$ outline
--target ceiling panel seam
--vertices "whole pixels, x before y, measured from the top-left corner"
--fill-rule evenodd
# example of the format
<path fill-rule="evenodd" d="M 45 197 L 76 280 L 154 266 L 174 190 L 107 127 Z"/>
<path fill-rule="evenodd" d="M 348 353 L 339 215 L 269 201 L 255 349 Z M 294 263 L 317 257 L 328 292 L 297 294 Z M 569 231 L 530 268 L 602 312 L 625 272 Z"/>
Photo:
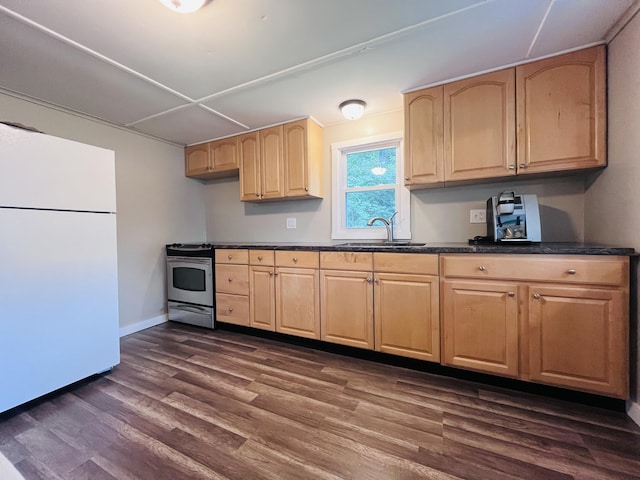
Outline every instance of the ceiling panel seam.
<path fill-rule="evenodd" d="M 531 54 L 536 43 L 547 19 L 556 0 L 550 0 L 549 4 L 534 36 L 527 52 L 525 58 L 530 58 Z"/>

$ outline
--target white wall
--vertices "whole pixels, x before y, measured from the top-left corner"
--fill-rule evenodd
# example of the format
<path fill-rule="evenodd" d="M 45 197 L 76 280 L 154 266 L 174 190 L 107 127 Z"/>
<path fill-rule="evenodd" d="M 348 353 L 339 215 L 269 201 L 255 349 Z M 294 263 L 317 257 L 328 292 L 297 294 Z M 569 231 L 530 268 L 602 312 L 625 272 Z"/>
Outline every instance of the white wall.
<path fill-rule="evenodd" d="M 119 300 L 120 325 L 122 330 L 166 315 L 164 244 L 179 241 L 199 241 L 205 238 L 205 218 L 201 183 L 185 178 L 182 148 L 17 98 L 0 93 L 0 120 L 17 122 L 34 127 L 48 134 L 115 150 L 116 174 Z"/>
<path fill-rule="evenodd" d="M 599 175 L 594 177 L 585 194 L 585 237 L 588 241 L 612 243 L 632 247 L 640 252 L 640 147 L 640 49 L 640 14 L 637 15 L 608 46 L 608 167 Z M 640 398 L 640 359 L 636 350 L 631 357 L 633 398 L 637 403 Z M 638 339 L 638 319 L 635 315 L 632 321 L 633 328 L 631 334 Z"/>
<path fill-rule="evenodd" d="M 205 190 L 207 225 L 207 239 L 213 241 L 259 241 L 292 242 L 331 241 L 331 144 L 403 130 L 403 112 L 399 110 L 383 114 L 364 117 L 360 120 L 327 126 L 323 129 L 325 193 L 324 199 L 253 204 L 240 202 L 239 183 L 237 178 L 211 181 L 206 184 Z M 509 188 L 524 194 L 537 194 L 541 209 L 542 235 L 544 241 L 582 241 L 584 233 L 584 181 L 582 176 L 572 176 L 554 179 L 506 181 L 481 185 L 452 187 L 412 191 L 411 198 L 412 240 L 431 243 L 452 242 L 464 242 L 476 235 L 486 235 L 486 225 L 469 224 L 469 209 L 485 208 L 487 198 Z M 297 218 L 297 230 L 286 230 L 286 217 Z"/>

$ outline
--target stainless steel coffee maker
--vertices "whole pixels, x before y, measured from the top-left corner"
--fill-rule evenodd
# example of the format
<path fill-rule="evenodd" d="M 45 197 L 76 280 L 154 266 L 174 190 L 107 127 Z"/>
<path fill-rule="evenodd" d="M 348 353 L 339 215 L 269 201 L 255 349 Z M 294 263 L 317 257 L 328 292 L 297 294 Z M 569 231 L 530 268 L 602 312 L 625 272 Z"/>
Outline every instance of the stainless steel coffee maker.
<path fill-rule="evenodd" d="M 489 241 L 498 242 L 529 243 L 541 241 L 541 233 L 539 207 L 536 194 L 518 195 L 513 192 L 506 191 L 497 196 L 493 196 L 487 200 L 486 216 L 487 222 L 487 236 Z"/>

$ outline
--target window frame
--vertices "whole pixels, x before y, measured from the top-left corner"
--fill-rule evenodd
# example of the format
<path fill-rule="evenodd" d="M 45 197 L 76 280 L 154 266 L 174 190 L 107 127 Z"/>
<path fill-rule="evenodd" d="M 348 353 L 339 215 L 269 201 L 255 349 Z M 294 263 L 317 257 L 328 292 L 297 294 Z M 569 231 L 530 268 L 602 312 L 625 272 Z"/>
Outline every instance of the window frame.
<path fill-rule="evenodd" d="M 373 226 L 364 228 L 346 228 L 346 200 L 345 191 L 350 190 L 346 186 L 346 154 L 361 150 L 396 147 L 396 181 L 395 185 L 397 214 L 394 220 L 394 239 L 411 239 L 410 218 L 410 190 L 403 185 L 404 174 L 403 137 L 402 132 L 391 132 L 391 133 L 361 138 L 331 144 L 332 160 L 332 227 L 331 238 L 335 240 L 366 240 L 387 239 L 387 232 L 385 226 L 380 222 L 376 222 Z M 363 191 L 375 189 L 371 187 L 363 187 Z"/>

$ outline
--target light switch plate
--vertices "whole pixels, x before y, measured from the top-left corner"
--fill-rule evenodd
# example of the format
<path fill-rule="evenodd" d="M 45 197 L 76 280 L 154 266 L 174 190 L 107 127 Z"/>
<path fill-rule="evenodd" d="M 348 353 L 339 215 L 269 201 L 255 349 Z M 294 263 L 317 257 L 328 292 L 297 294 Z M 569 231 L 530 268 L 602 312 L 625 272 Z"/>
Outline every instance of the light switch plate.
<path fill-rule="evenodd" d="M 296 229 L 296 218 L 294 217 L 292 218 L 287 218 L 286 221 L 286 228 L 289 229 Z"/>

